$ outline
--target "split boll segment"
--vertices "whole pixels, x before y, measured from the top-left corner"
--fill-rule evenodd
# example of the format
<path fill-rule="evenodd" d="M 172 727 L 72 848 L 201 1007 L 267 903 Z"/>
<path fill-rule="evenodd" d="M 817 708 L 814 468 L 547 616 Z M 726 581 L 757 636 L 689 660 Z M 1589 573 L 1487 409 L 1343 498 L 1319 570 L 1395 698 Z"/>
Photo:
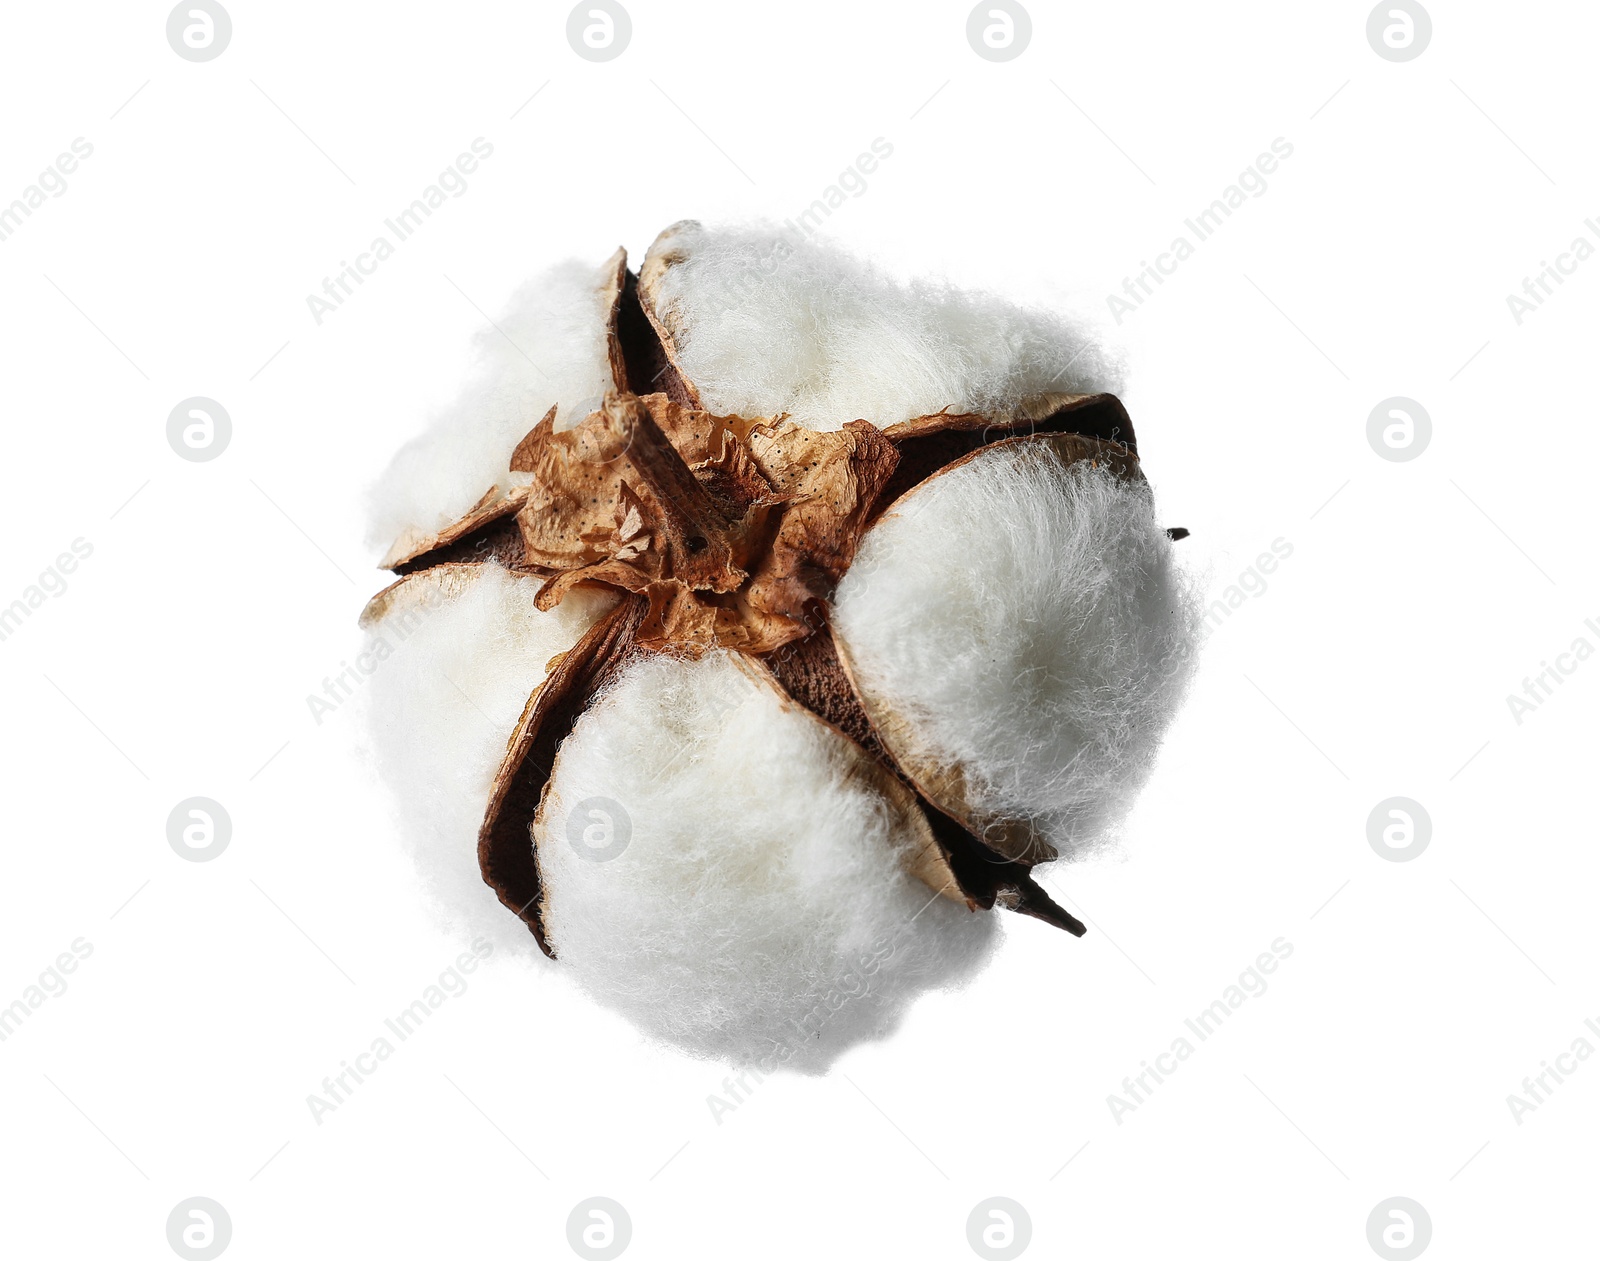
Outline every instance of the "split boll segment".
<path fill-rule="evenodd" d="M 820 1070 L 847 1046 L 892 1029 L 916 993 L 969 979 L 994 949 L 996 905 L 1081 935 L 1085 928 L 1038 883 L 1036 868 L 1100 843 L 1141 788 L 1193 672 L 1198 603 L 1155 516 L 1128 415 L 1111 392 L 1108 364 L 1072 327 L 980 297 L 894 283 L 834 248 L 682 223 L 660 235 L 635 275 L 620 250 L 587 285 L 571 268 L 537 299 L 548 318 L 531 351 L 566 374 L 552 387 L 505 358 L 487 363 L 462 412 L 399 456 L 385 514 L 399 536 L 382 562 L 399 576 L 362 615 L 374 634 L 429 609 L 409 664 L 374 683 L 375 737 L 387 773 L 420 809 L 420 844 L 455 881 L 475 840 L 482 881 L 586 990 L 654 1038 L 732 1062 Z M 463 741 L 429 774 L 430 732 L 452 730 L 459 706 L 436 681 L 448 664 L 453 691 L 487 697 L 503 728 Z"/>

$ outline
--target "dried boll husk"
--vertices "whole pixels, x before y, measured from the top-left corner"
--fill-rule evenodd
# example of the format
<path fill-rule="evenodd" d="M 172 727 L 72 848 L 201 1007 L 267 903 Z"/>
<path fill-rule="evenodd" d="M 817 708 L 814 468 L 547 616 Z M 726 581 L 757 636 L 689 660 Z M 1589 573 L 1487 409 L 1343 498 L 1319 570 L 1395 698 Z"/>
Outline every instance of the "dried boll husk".
<path fill-rule="evenodd" d="M 1138 533 L 1154 531 L 1130 421 L 1113 395 L 1033 391 L 979 411 L 964 396 L 929 414 L 828 424 L 710 411 L 683 366 L 706 346 L 675 270 L 696 259 L 706 237 L 694 224 L 663 232 L 635 277 L 620 250 L 602 271 L 598 295 L 611 387 L 586 415 L 559 400 L 507 451 L 504 471 L 465 515 L 442 528 L 406 530 L 384 558 L 401 579 L 375 597 L 362 621 L 380 627 L 424 590 L 450 597 L 486 567 L 537 585 L 537 616 L 564 612 L 579 594 L 589 601 L 508 731 L 477 838 L 481 876 L 553 959 L 572 941 L 593 989 L 623 964 L 609 946 L 650 935 L 604 894 L 657 866 L 681 876 L 683 851 L 697 844 L 657 815 L 672 804 L 764 790 L 694 756 L 676 771 L 700 785 L 686 800 L 666 772 L 640 780 L 636 761 L 607 761 L 593 751 L 668 740 L 672 714 L 623 702 L 665 671 L 679 679 L 672 694 L 691 707 L 705 679 L 741 678 L 754 698 L 740 718 L 754 757 L 764 730 L 784 730 L 819 759 L 814 788 L 762 803 L 766 835 L 722 840 L 701 855 L 703 879 L 737 905 L 738 873 L 753 861 L 752 891 L 803 854 L 834 854 L 835 880 L 883 879 L 885 861 L 943 908 L 923 918 L 946 934 L 996 904 L 1080 935 L 1085 929 L 1035 881 L 1031 868 L 1075 846 L 1076 832 L 1054 803 L 996 791 L 986 758 L 951 750 L 917 694 L 880 668 L 884 648 L 845 614 L 840 594 L 870 588 L 874 572 L 899 585 L 893 544 L 911 519 L 1007 451 L 1140 489 Z M 709 1015 L 735 1001 L 712 980 L 696 998 L 696 975 L 725 977 L 703 938 L 741 937 L 760 955 L 760 928 L 728 910 L 730 927 L 650 939 L 649 950 L 671 970 L 691 1017 L 639 1019 L 657 1033 L 714 1053 L 745 1055 L 781 1005 L 784 971 L 774 955 L 750 973 L 762 997 L 721 1043 Z M 611 864 L 574 866 L 564 834 L 574 804 L 608 777 L 634 786 L 626 809 L 656 841 Z M 815 831 L 807 806 L 845 791 L 851 802 L 872 801 L 879 823 L 862 831 L 860 864 Z M 847 955 L 853 931 L 808 884 L 794 896 L 818 943 L 806 967 L 825 971 Z M 977 537 L 1026 538 L 1030 522 L 979 507 L 967 524 Z M 921 541 L 951 573 L 985 565 L 982 546 L 950 547 L 933 532 Z M 1116 751 L 1142 768 L 1159 733 L 1155 705 L 1137 748 Z M 712 749 L 717 732 L 684 730 L 675 737 L 684 748 Z M 939 610 L 928 604 L 930 626 L 916 650 L 939 652 Z M 607 1001 L 628 1010 L 628 984 L 618 981 Z M 701 914 L 709 903 L 678 900 L 679 912 Z M 558 899 L 546 879 L 554 871 L 565 883 Z M 662 730 L 630 731 L 615 724 L 644 723 Z M 1163 593 L 1185 598 L 1176 580 Z"/>

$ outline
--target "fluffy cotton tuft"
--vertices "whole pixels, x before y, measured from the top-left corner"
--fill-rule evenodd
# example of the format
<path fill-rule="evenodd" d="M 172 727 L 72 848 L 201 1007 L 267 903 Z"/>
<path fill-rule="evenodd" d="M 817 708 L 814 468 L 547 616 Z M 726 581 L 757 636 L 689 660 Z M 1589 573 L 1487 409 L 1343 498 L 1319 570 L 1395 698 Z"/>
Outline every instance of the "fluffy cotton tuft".
<path fill-rule="evenodd" d="M 634 663 L 581 720 L 561 747 L 541 814 L 537 853 L 545 885 L 544 922 L 561 968 L 597 1001 L 622 1013 L 643 1031 L 697 1055 L 817 1072 L 846 1047 L 890 1030 L 918 992 L 965 980 L 984 962 L 996 938 L 995 918 L 937 896 L 904 870 L 904 849 L 916 841 L 904 815 L 862 770 L 861 756 L 844 737 L 741 668 L 728 653 L 714 652 L 696 662 L 657 656 Z M 625 836 L 617 856 L 595 859 Z"/>
<path fill-rule="evenodd" d="M 980 814 L 1033 821 L 1064 854 L 1082 853 L 1124 814 L 1151 771 L 1161 738 L 1182 700 L 1193 670 L 1199 603 L 1154 517 L 1151 493 L 1144 481 L 1120 481 L 1105 467 L 1064 462 L 1047 442 L 1034 440 L 994 448 L 914 489 L 869 531 L 835 598 L 834 623 L 860 687 L 907 719 L 918 755 L 965 771 L 969 798 Z"/>
<path fill-rule="evenodd" d="M 474 934 L 491 932 L 523 952 L 532 942 L 525 926 L 502 907 L 479 873 L 475 845 L 495 774 L 530 692 L 544 679 L 549 659 L 570 649 L 594 621 L 616 603 L 616 594 L 599 589 L 574 590 L 556 609 L 544 613 L 533 607 L 540 579 L 514 576 L 496 564 L 466 570 L 454 567 L 427 571 L 407 581 L 422 587 L 370 630 L 365 650 L 377 664 L 364 695 L 379 770 L 400 795 L 400 833 L 442 916 L 457 929 L 469 924 Z"/>
<path fill-rule="evenodd" d="M 779 235 L 774 229 L 708 230 L 693 221 L 675 225 L 654 248 L 682 256 L 663 276 L 660 293 L 677 337 L 681 365 L 711 410 L 760 417 L 787 411 L 797 422 L 828 431 L 862 417 L 881 427 L 938 411 L 1007 412 L 1031 394 L 1114 392 L 1121 381 L 1117 366 L 1084 328 L 1047 312 L 1026 310 L 992 296 L 956 290 L 930 281 L 898 282 L 837 245 Z"/>
<path fill-rule="evenodd" d="M 492 487 L 506 488 L 527 477 L 508 473 L 510 452 L 552 405 L 559 405 L 558 425 L 592 408 L 611 383 L 604 327 L 608 299 L 603 291 L 610 270 L 571 261 L 518 288 L 492 328 L 478 335 L 473 375 L 456 400 L 435 416 L 428 429 L 401 449 L 373 491 L 370 541 L 382 551 L 405 532 L 431 533 L 460 518 Z"/>

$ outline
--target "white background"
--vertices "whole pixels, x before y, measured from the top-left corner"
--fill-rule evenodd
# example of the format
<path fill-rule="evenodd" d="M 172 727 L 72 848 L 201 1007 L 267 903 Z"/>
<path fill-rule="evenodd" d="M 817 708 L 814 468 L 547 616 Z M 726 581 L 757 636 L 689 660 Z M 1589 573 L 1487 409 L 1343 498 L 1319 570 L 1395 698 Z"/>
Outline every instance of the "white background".
<path fill-rule="evenodd" d="M 1517 326 L 1504 299 L 1598 217 L 1594 7 L 1435 2 L 1432 46 L 1398 65 L 1368 47 L 1365 4 L 1032 5 L 1032 46 L 1005 65 L 972 53 L 963 3 L 632 3 L 633 43 L 608 65 L 572 53 L 563 3 L 340 6 L 235 1 L 231 47 L 206 65 L 173 54 L 162 4 L 8 5 L 0 45 L 0 201 L 10 201 L 80 135 L 95 152 L 0 248 L 5 604 L 78 537 L 94 554 L 0 649 L 8 828 L 0 911 L 0 1003 L 16 998 L 77 937 L 94 953 L 0 1048 L 4 1251 L 17 1257 L 170 1257 L 163 1223 L 180 1199 L 211 1196 L 232 1216 L 231 1257 L 565 1257 L 568 1211 L 593 1194 L 627 1207 L 636 1257 L 968 1257 L 967 1213 L 994 1194 L 1027 1208 L 1036 1256 L 1363 1258 L 1371 1208 L 1400 1194 L 1427 1208 L 1438 1258 L 1591 1255 L 1600 1062 L 1589 1061 L 1519 1126 L 1505 1099 L 1600 1017 L 1594 917 L 1594 659 L 1518 725 L 1505 699 L 1600 619 L 1594 552 L 1596 260 Z M 1210 638 L 1200 680 L 1129 828 L 1125 858 L 1054 877 L 1093 928 L 1082 941 L 1015 919 L 996 963 L 966 991 L 923 999 L 895 1039 L 852 1051 L 827 1078 L 773 1077 L 718 1126 L 706 1105 L 724 1070 L 646 1045 L 532 953 L 505 950 L 321 1126 L 304 1100 L 449 964 L 475 929 L 441 932 L 392 836 L 393 806 L 368 767 L 355 705 L 316 726 L 305 701 L 357 648 L 356 612 L 383 580 L 364 541 L 362 492 L 463 377 L 471 341 L 519 282 L 559 258 L 642 250 L 673 219 L 796 215 L 879 135 L 895 153 L 825 229 L 903 273 L 926 272 L 1104 318 L 1109 294 L 1281 135 L 1294 155 L 1135 315 L 1107 331 L 1131 356 L 1130 407 L 1164 522 L 1194 530 L 1183 551 L 1219 593 L 1279 537 L 1293 554 Z M 451 202 L 319 328 L 304 300 L 479 135 L 495 152 Z M 1120 1125 L 1106 1100 L 1279 936 L 1295 948 L 1270 984 Z M 164 439 L 168 410 L 193 394 L 222 402 L 235 434 L 215 463 L 181 462 Z M 185 863 L 166 844 L 167 812 L 193 794 L 225 804 L 234 839 L 217 861 Z M 1424 804 L 1434 839 L 1414 862 L 1384 862 L 1366 842 L 1367 813 L 1392 794 Z M 1366 443 L 1368 411 L 1394 394 L 1418 399 L 1434 423 L 1421 458 L 1388 463 Z"/>

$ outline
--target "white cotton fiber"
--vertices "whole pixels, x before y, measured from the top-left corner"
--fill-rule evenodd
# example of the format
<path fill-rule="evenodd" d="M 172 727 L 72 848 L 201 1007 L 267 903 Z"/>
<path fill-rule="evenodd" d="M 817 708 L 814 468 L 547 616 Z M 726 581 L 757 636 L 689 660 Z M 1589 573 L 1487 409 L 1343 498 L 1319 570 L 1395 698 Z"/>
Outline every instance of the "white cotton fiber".
<path fill-rule="evenodd" d="M 904 870 L 902 851 L 915 836 L 861 767 L 860 757 L 840 734 L 748 674 L 724 651 L 695 661 L 655 655 L 633 664 L 587 713 L 561 748 L 540 819 L 538 856 L 545 884 L 544 921 L 561 969 L 599 1002 L 622 1013 L 644 1032 L 696 1055 L 818 1072 L 847 1046 L 890 1030 L 918 992 L 961 982 L 983 964 L 996 937 L 995 918 L 938 896 Z M 614 857 L 596 859 L 621 836 L 627 841 Z"/>
<path fill-rule="evenodd" d="M 467 572 L 459 593 L 436 599 L 431 610 L 423 601 L 406 601 L 370 630 L 367 650 L 380 660 L 364 693 L 379 768 L 398 796 L 400 832 L 449 927 L 477 935 L 490 934 L 526 953 L 533 945 L 528 929 L 501 905 L 480 874 L 475 849 L 493 778 L 524 707 L 551 658 L 571 648 L 590 625 L 617 601 L 614 593 L 598 589 L 576 589 L 554 610 L 542 613 L 533 606 L 540 579 L 514 576 L 492 562 Z M 415 575 L 408 582 L 430 584 L 463 570 L 451 566 Z"/>
<path fill-rule="evenodd" d="M 372 493 L 371 542 L 381 551 L 408 530 L 428 535 L 461 518 L 492 486 L 508 487 L 527 478 L 507 472 L 511 451 L 552 405 L 559 404 L 558 425 L 567 422 L 572 411 L 586 412 L 611 385 L 605 331 L 608 296 L 602 291 L 614 270 L 571 261 L 520 287 L 492 326 L 478 333 L 473 374 L 455 401 L 436 415 L 427 430 L 400 450 Z"/>
<path fill-rule="evenodd" d="M 680 363 L 712 411 L 762 417 L 788 411 L 797 422 L 825 431 L 862 417 L 881 427 L 944 409 L 979 412 L 1008 411 L 1029 394 L 1113 392 L 1120 385 L 1118 369 L 1085 328 L 1046 312 L 1026 310 L 989 295 L 962 292 L 926 280 L 903 285 L 839 246 L 762 229 L 710 231 L 692 221 L 674 225 L 653 248 L 682 258 L 662 276 L 660 306 L 677 337 Z"/>
<path fill-rule="evenodd" d="M 1045 440 L 1031 440 L 995 448 L 915 489 L 869 531 L 835 598 L 834 626 L 852 664 L 857 685 L 909 722 L 918 755 L 964 769 L 970 801 L 983 815 L 1035 821 L 1063 853 L 1082 852 L 1126 811 L 1151 770 L 1162 735 L 1183 698 L 1194 666 L 1198 603 L 1155 519 L 1147 483 L 1121 481 L 1084 461 L 1067 466 Z"/>

